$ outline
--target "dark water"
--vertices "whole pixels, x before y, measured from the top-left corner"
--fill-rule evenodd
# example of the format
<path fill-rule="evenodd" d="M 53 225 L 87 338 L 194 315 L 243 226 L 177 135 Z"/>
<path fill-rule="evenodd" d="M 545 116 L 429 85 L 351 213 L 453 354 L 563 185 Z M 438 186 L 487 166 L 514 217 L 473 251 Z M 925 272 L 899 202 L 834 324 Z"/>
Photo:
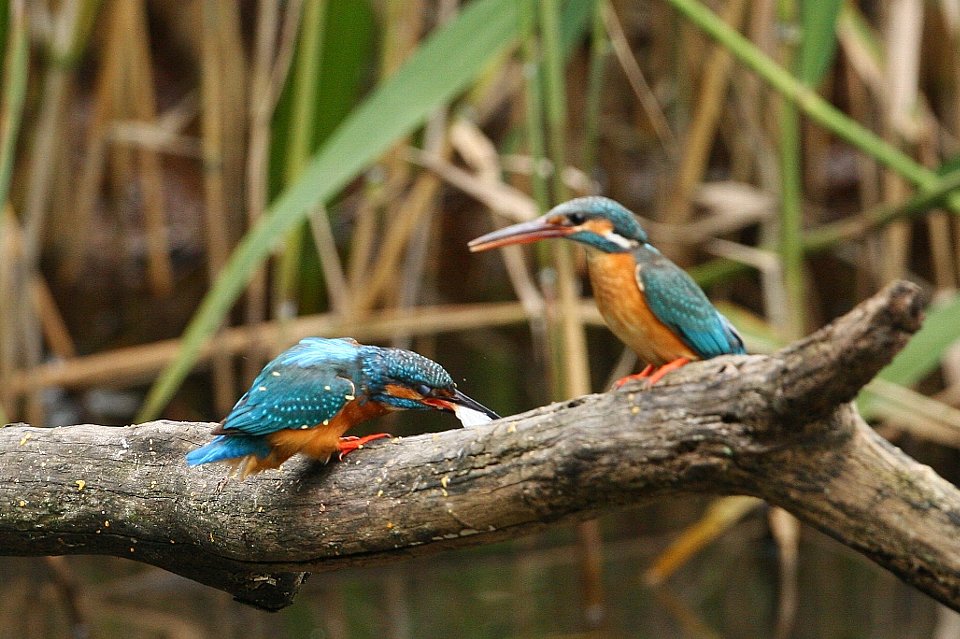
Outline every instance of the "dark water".
<path fill-rule="evenodd" d="M 229 596 L 156 569 L 116 558 L 70 557 L 68 564 L 77 582 L 75 601 L 89 637 L 273 637 L 356 638 L 629 637 L 775 637 L 779 585 L 777 548 L 769 534 L 765 510 L 760 508 L 712 543 L 659 588 L 645 586 L 641 575 L 678 532 L 694 521 L 707 499 L 691 498 L 611 514 L 602 519 L 604 612 L 600 627 L 592 631 L 583 611 L 578 549 L 572 527 L 561 527 L 531 538 L 426 557 L 395 565 L 312 575 L 295 604 L 278 614 L 262 613 L 233 602 Z M 843 546 L 806 527 L 801 534 L 797 612 L 791 638 L 878 638 L 929 637 L 939 639 L 958 636 L 955 615 Z M 75 637 L 64 600 L 44 559 L 0 559 L 0 638 Z"/>

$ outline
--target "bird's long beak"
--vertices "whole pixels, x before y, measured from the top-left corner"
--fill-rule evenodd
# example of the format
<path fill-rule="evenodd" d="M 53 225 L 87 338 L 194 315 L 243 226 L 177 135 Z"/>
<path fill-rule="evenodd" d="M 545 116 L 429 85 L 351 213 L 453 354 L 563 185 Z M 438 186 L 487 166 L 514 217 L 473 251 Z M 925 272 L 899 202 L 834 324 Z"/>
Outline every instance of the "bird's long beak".
<path fill-rule="evenodd" d="M 468 247 L 471 252 L 478 252 L 509 245 L 530 243 L 549 238 L 564 237 L 576 231 L 576 227 L 564 226 L 550 222 L 555 215 L 548 214 L 531 221 L 517 224 L 486 234 L 469 242 Z"/>
<path fill-rule="evenodd" d="M 457 413 L 456 407 L 459 406 L 481 413 L 493 420 L 500 419 L 499 415 L 468 396 L 458 389 L 456 389 L 451 397 L 440 398 L 426 397 L 422 400 L 422 403 L 436 409 Z"/>

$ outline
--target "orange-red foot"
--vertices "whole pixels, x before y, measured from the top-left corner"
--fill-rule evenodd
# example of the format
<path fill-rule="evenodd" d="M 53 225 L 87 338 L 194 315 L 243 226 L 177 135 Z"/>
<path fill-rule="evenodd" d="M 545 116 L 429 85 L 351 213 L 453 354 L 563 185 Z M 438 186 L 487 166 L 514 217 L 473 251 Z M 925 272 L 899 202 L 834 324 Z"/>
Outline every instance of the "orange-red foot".
<path fill-rule="evenodd" d="M 689 358 L 681 357 L 662 366 L 651 375 L 647 379 L 646 383 L 647 387 L 653 386 L 655 384 L 666 374 L 671 371 L 678 369 L 690 362 Z"/>
<path fill-rule="evenodd" d="M 639 373 L 626 376 L 616 381 L 613 387 L 615 390 L 620 388 L 628 382 L 636 380 L 645 380 L 645 387 L 649 388 L 658 382 L 664 375 L 689 363 L 691 360 L 685 357 L 681 357 L 666 364 L 658 368 L 654 368 L 654 366 L 649 364 Z"/>
<path fill-rule="evenodd" d="M 649 364 L 639 373 L 628 375 L 617 380 L 613 385 L 613 389 L 615 390 L 620 388 L 628 382 L 647 378 L 655 368 Z"/>
<path fill-rule="evenodd" d="M 339 453 L 338 458 L 341 462 L 346 455 L 353 451 L 363 447 L 368 442 L 379 439 L 393 437 L 388 433 L 377 433 L 361 437 L 353 436 L 347 436 L 339 438 L 338 447 Z"/>

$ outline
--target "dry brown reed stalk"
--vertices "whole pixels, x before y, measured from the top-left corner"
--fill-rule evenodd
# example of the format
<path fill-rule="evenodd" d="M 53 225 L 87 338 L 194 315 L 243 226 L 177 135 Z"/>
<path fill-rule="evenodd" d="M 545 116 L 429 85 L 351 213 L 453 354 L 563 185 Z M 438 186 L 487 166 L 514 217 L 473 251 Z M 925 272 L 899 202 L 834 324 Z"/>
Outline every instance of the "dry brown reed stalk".
<path fill-rule="evenodd" d="M 0 411 L 3 421 L 7 421 L 14 412 L 14 397 L 9 391 L 6 383 L 17 368 L 22 365 L 18 336 L 19 314 L 4 311 L 0 316 Z M 15 250 L 14 235 L 16 228 L 16 219 L 8 199 L 0 213 L 0 252 L 8 258 L 0 260 L 0 289 L 7 299 L 14 299 L 18 296 L 17 287 L 22 285 L 21 278 L 15 277 L 19 267 L 19 259 Z"/>
<path fill-rule="evenodd" d="M 361 270 L 359 261 L 352 270 L 351 289 L 354 293 L 350 310 L 350 315 L 363 317 L 382 300 L 387 307 L 396 302 L 388 294 L 399 289 L 396 285 L 396 275 L 401 272 L 400 263 L 414 235 L 427 222 L 431 204 L 439 191 L 440 181 L 429 173 L 412 174 L 411 167 L 403 155 L 407 140 L 401 140 L 381 158 L 380 167 L 386 176 L 388 187 L 396 196 L 381 199 L 382 214 L 381 239 L 374 241 L 375 232 L 372 219 L 364 220 L 359 237 L 362 242 L 358 256 L 368 266 Z M 385 26 L 386 30 L 380 62 L 380 79 L 390 77 L 416 48 L 423 25 L 422 1 L 388 4 Z M 447 154 L 449 146 L 444 144 L 440 147 Z M 366 208 L 368 216 L 375 209 Z"/>
<path fill-rule="evenodd" d="M 346 321 L 341 316 L 329 313 L 303 316 L 290 321 L 287 335 L 291 341 L 314 335 L 348 335 L 361 340 L 386 340 L 400 330 L 415 335 L 459 331 L 519 324 L 527 320 L 526 312 L 518 302 L 432 306 L 424 306 L 402 311 L 390 309 L 375 312 L 363 320 Z M 49 386 L 86 387 L 101 385 L 124 387 L 140 384 L 155 374 L 175 357 L 180 346 L 179 339 L 171 339 L 89 355 L 62 362 L 48 363 L 12 374 L 8 380 L 7 388 L 12 398 Z M 254 342 L 274 344 L 281 329 L 278 321 L 269 321 L 258 325 L 226 328 L 218 338 L 220 350 L 231 355 L 244 351 Z M 585 302 L 577 309 L 585 321 L 593 325 L 601 325 L 602 321 L 593 302 Z M 202 352 L 202 360 L 210 357 L 211 347 L 207 346 Z"/>
<path fill-rule="evenodd" d="M 218 44 L 222 38 L 222 30 L 229 28 L 222 19 L 219 0 L 204 0 L 201 6 L 202 45 L 201 50 L 201 97 L 202 109 L 201 126 L 202 132 L 205 242 L 209 276 L 211 281 L 216 278 L 227 259 L 230 248 L 230 236 L 226 206 L 223 139 L 225 121 L 223 108 L 224 52 Z M 228 352 L 219 348 L 220 340 L 215 338 L 212 342 L 214 349 L 212 360 L 214 404 L 218 413 L 225 414 L 235 401 L 235 384 L 231 361 Z"/>
<path fill-rule="evenodd" d="M 859 122 L 872 122 L 876 117 L 874 96 L 882 92 L 883 76 L 879 62 L 874 55 L 854 24 L 854 10 L 847 6 L 838 20 L 837 34 L 839 47 L 844 56 L 845 64 L 841 65 L 844 73 L 843 85 L 847 90 L 846 98 L 849 113 Z M 879 173 L 876 163 L 870 158 L 861 154 L 855 154 L 858 187 L 857 192 L 861 208 L 866 209 L 874 207 L 882 201 Z"/>
<path fill-rule="evenodd" d="M 447 182 L 472 196 L 490 209 L 518 221 L 531 219 L 536 215 L 537 206 L 529 196 L 502 181 L 500 158 L 492 141 L 473 123 L 463 118 L 458 118 L 452 123 L 450 133 L 452 145 L 474 172 L 470 173 L 453 165 L 442 158 L 411 150 L 412 160 L 430 169 Z M 543 313 L 544 301 L 527 268 L 520 247 L 512 246 L 500 251 L 507 273 L 518 299 L 528 311 L 532 320 L 539 321 Z"/>
<path fill-rule="evenodd" d="M 790 513 L 780 507 L 774 507 L 769 510 L 768 519 L 769 527 L 778 549 L 779 577 L 778 607 L 774 639 L 787 639 L 791 636 L 795 622 L 798 604 L 798 578 L 800 530 L 800 522 Z"/>
<path fill-rule="evenodd" d="M 56 356 L 63 359 L 71 358 L 76 355 L 76 349 L 72 338 L 43 274 L 38 271 L 34 273 L 24 272 L 23 255 L 23 233 L 9 208 L 4 220 L 3 236 L 5 243 L 3 254 L 13 266 L 8 274 L 0 278 L 0 291 L 14 291 L 20 288 L 25 289 L 30 309 L 39 322 L 41 333 L 50 351 Z M 0 371 L 0 380 L 6 380 L 17 365 L 18 359 L 15 355 L 19 347 L 15 325 L 3 352 L 9 354 L 9 359 Z M 14 278 L 15 274 L 22 277 Z"/>
<path fill-rule="evenodd" d="M 23 207 L 22 244 L 22 278 L 26 281 L 32 280 L 39 266 L 43 230 L 48 216 L 54 176 L 58 168 L 56 163 L 58 134 L 62 127 L 71 76 L 66 64 L 51 64 L 45 68 L 40 108 L 34 128 L 27 169 L 27 183 Z M 79 35 L 81 0 L 72 0 L 62 4 L 54 16 L 47 42 L 51 60 L 67 60 Z M 42 357 L 41 329 L 32 296 L 30 284 L 18 288 L 18 294 L 13 307 L 19 315 L 21 343 L 26 366 L 38 365 Z M 26 414 L 32 423 L 44 423 L 43 404 L 38 394 L 33 394 L 28 398 Z"/>
<path fill-rule="evenodd" d="M 905 431 L 920 439 L 955 448 L 960 448 L 960 409 L 950 405 L 951 397 L 933 398 L 896 384 L 880 379 L 875 379 L 866 387 L 874 396 L 873 403 L 875 409 L 894 430 Z"/>
<path fill-rule="evenodd" d="M 395 178 L 385 183 L 381 181 L 382 174 L 378 166 L 367 174 L 367 184 L 364 190 L 363 196 L 359 198 L 354 212 L 355 224 L 351 239 L 351 249 L 347 264 L 347 275 L 350 289 L 355 291 L 362 285 L 370 267 L 375 248 L 379 213 L 383 204 L 398 188 L 400 180 Z"/>
<path fill-rule="evenodd" d="M 693 639 L 722 639 L 723 635 L 711 627 L 698 612 L 691 607 L 683 598 L 668 588 L 658 588 L 653 591 L 655 601 L 674 619 L 683 631 L 683 636 Z"/>
<path fill-rule="evenodd" d="M 418 231 L 410 234 L 399 273 L 400 279 L 393 295 L 392 307 L 409 308 L 417 304 L 421 297 L 430 295 L 429 291 L 436 289 L 437 279 L 440 275 L 436 266 L 428 261 L 429 253 L 438 254 L 442 248 L 438 225 L 437 206 L 441 192 L 442 182 L 439 177 L 425 170 L 420 176 L 430 187 L 432 194 L 422 200 L 422 212 L 415 214 L 419 219 L 411 225 Z M 449 155 L 450 147 L 446 134 L 447 112 L 441 109 L 432 116 L 426 126 L 424 148 L 431 152 Z M 409 337 L 399 333 L 390 340 L 395 347 L 412 348 Z M 417 349 L 433 357 L 433 349 L 426 346 L 421 339 Z"/>
<path fill-rule="evenodd" d="M 31 285 L 35 307 L 42 326 L 42 330 L 47 345 L 51 353 L 59 359 L 68 359 L 76 356 L 76 348 L 66 323 L 57 306 L 56 301 L 45 281 L 40 275 L 32 280 Z"/>
<path fill-rule="evenodd" d="M 49 571 L 52 583 L 57 592 L 68 621 L 72 637 L 87 637 L 89 630 L 88 625 L 89 623 L 85 598 L 82 597 L 82 590 L 76 574 L 69 560 L 62 556 L 49 556 L 44 558 L 44 562 Z"/>
<path fill-rule="evenodd" d="M 106 33 L 101 51 L 100 66 L 94 91 L 92 111 L 87 127 L 73 209 L 72 224 L 73 232 L 65 235 L 61 240 L 63 244 L 63 256 L 58 273 L 60 279 L 72 284 L 79 279 L 90 227 L 99 198 L 108 157 L 108 122 L 114 117 L 117 106 L 115 100 L 115 90 L 124 79 L 123 67 L 129 57 L 123 54 L 125 29 L 124 10 L 105 13 Z"/>
<path fill-rule="evenodd" d="M 883 138 L 895 146 L 908 146 L 915 142 L 919 133 L 913 114 L 919 99 L 919 57 L 923 26 L 923 4 L 914 0 L 897 0 L 886 5 L 885 23 L 882 32 L 884 44 L 884 91 L 879 102 L 883 118 Z M 896 222 L 883 231 L 881 243 L 873 243 L 880 281 L 887 281 L 902 276 L 907 270 L 910 257 L 911 226 L 904 222 Z M 886 202 L 900 201 L 909 194 L 905 179 L 886 169 L 882 174 L 883 196 Z"/>
<path fill-rule="evenodd" d="M 731 174 L 734 180 L 755 183 L 762 192 L 776 193 L 779 181 L 779 172 L 777 168 L 776 153 L 766 120 L 768 109 L 766 105 L 766 95 L 756 83 L 756 79 L 742 69 L 737 69 L 733 76 L 733 100 L 729 103 L 731 107 L 721 121 L 721 132 L 726 145 L 733 152 Z"/>
<path fill-rule="evenodd" d="M 154 295 L 165 296 L 173 291 L 172 268 L 170 263 L 160 159 L 155 151 L 145 146 L 139 146 L 140 170 L 139 174 L 143 200 L 144 225 L 147 238 L 148 276 Z M 116 8 L 123 16 L 128 37 L 130 61 L 129 77 L 130 85 L 130 102 L 135 117 L 140 121 L 149 123 L 156 121 L 156 104 L 149 34 L 147 26 L 146 8 L 143 2 L 127 2 Z"/>
<path fill-rule="evenodd" d="M 219 51 L 219 60 L 222 84 L 221 89 L 221 145 L 223 165 L 223 182 L 226 223 L 228 230 L 240 227 L 245 217 L 242 213 L 245 205 L 245 166 L 248 141 L 246 100 L 249 68 L 242 30 L 240 10 L 242 5 L 232 0 L 218 0 L 210 8 L 216 11 L 218 40 L 214 43 Z M 228 246 L 232 243 L 227 235 Z"/>
<path fill-rule="evenodd" d="M 431 203 L 439 190 L 440 182 L 432 173 L 422 173 L 414 181 L 405 197 L 401 199 L 396 209 L 386 217 L 391 221 L 386 230 L 386 235 L 381 241 L 381 245 L 372 273 L 367 273 L 362 287 L 355 288 L 352 313 L 361 316 L 369 312 L 377 302 L 396 282 L 395 280 L 404 251 L 414 233 L 418 231 L 426 218 Z"/>
<path fill-rule="evenodd" d="M 557 243 L 551 250 L 551 264 L 555 270 L 556 304 L 551 310 L 551 296 L 547 293 L 545 359 L 549 362 L 552 375 L 552 398 L 559 401 L 591 392 L 590 367 L 584 324 L 576 309 L 580 303 L 580 282 L 573 258 L 572 247 L 564 243 Z M 539 47 L 542 51 L 541 72 L 528 84 L 527 99 L 532 102 L 540 90 L 531 83 L 540 81 L 541 74 L 544 105 L 528 105 L 528 109 L 543 109 L 543 121 L 547 143 L 547 154 L 553 166 L 549 190 L 555 202 L 566 200 L 569 195 L 561 171 L 566 166 L 568 109 L 566 79 L 558 32 L 559 3 L 555 2 L 539 2 Z M 582 618 L 589 629 L 600 629 L 604 624 L 606 615 L 602 559 L 601 535 L 598 521 L 592 520 L 577 525 L 579 573 L 582 596 Z M 531 154 L 536 157 L 540 152 L 538 144 L 530 140 Z M 528 116 L 531 123 L 540 122 L 540 116 L 532 110 Z M 540 206 L 546 206 L 546 202 L 538 195 Z M 537 59 L 527 59 L 528 64 L 537 64 Z M 535 41 L 527 55 L 536 49 Z"/>
<path fill-rule="evenodd" d="M 23 209 L 23 229 L 22 250 L 28 269 L 34 270 L 39 257 L 43 230 L 49 209 L 52 179 L 58 169 L 56 148 L 60 132 L 62 128 L 69 83 L 71 79 L 70 70 L 64 63 L 45 65 L 40 109 L 34 128 L 27 170 L 27 183 Z M 53 26 L 46 43 L 51 59 L 61 61 L 68 58 L 78 34 L 81 0 L 69 0 L 61 5 L 58 12 L 53 16 Z"/>
<path fill-rule="evenodd" d="M 715 498 L 709 505 L 699 520 L 674 538 L 666 549 L 660 553 L 643 574 L 643 581 L 648 585 L 657 586 L 662 584 L 697 553 L 723 533 L 733 527 L 751 512 L 764 503 L 758 498 L 740 495 Z"/>
<path fill-rule="evenodd" d="M 684 136 L 683 146 L 679 153 L 679 163 L 674 181 L 669 191 L 665 214 L 666 222 L 682 224 L 690 219 L 694 194 L 706 172 L 709 156 L 725 106 L 733 65 L 732 55 L 723 47 L 713 45 L 704 66 L 703 79 L 691 119 Z M 743 20 L 747 2 L 743 0 L 734 0 L 726 5 L 723 20 L 738 30 Z"/>
<path fill-rule="evenodd" d="M 111 143 L 120 144 L 127 144 L 142 148 L 148 148 L 163 154 L 198 160 L 202 157 L 199 139 L 192 135 L 187 135 L 183 131 L 189 124 L 197 119 L 198 109 L 197 91 L 190 91 L 168 109 L 158 114 L 151 123 L 132 120 L 115 120 L 110 128 L 108 138 Z"/>
<path fill-rule="evenodd" d="M 126 605 L 102 601 L 92 601 L 88 603 L 92 618 L 110 627 L 113 623 L 125 628 L 136 628 L 143 633 L 154 633 L 178 639 L 202 639 L 210 635 L 201 624 L 189 620 L 181 611 L 167 612 L 147 607 L 139 603 Z"/>
<path fill-rule="evenodd" d="M 495 179 L 488 178 L 491 172 L 486 160 L 480 161 L 479 156 L 466 161 L 472 164 L 475 174 L 453 164 L 449 160 L 426 153 L 419 149 L 411 147 L 407 150 L 410 161 L 430 170 L 440 176 L 447 183 L 482 203 L 493 212 L 511 222 L 519 222 L 533 219 L 537 214 L 537 205 L 529 195 L 513 186 L 502 181 L 498 171 Z M 466 140 L 461 136 L 453 140 L 457 152 L 466 146 L 479 143 L 479 139 Z M 499 158 L 494 166 L 500 167 Z"/>
<path fill-rule="evenodd" d="M 314 243 L 316 247 L 331 308 L 334 313 L 347 314 L 351 307 L 352 294 L 348 285 L 331 226 L 328 210 L 325 206 L 319 206 L 309 214 L 308 220 Z"/>
<path fill-rule="evenodd" d="M 605 27 L 615 55 L 655 133 L 668 157 L 676 158 L 678 154 L 679 144 L 669 125 L 660 105 L 631 50 L 622 26 L 613 8 L 608 0 L 602 0 L 601 7 Z"/>
<path fill-rule="evenodd" d="M 436 301 L 435 291 L 440 277 L 444 275 L 440 270 L 436 260 L 428 259 L 432 255 L 442 254 L 441 218 L 438 212 L 442 183 L 441 179 L 427 170 L 418 177 L 424 179 L 433 186 L 433 196 L 424 202 L 425 211 L 419 216 L 421 220 L 415 224 L 421 231 L 413 234 L 408 241 L 400 273 L 400 280 L 393 303 L 395 308 L 410 308 L 421 302 Z M 428 118 L 422 133 L 423 147 L 426 152 L 443 156 L 451 155 L 451 147 L 448 136 L 449 112 L 447 108 L 439 108 Z M 457 2 L 450 0 L 442 0 L 437 7 L 437 29 L 455 17 L 457 10 Z M 436 356 L 432 336 L 422 336 L 415 349 L 430 356 Z M 399 332 L 390 339 L 395 347 L 413 348 L 411 337 Z M 396 157 L 405 160 L 405 146 L 396 146 Z"/>
<path fill-rule="evenodd" d="M 930 256 L 934 283 L 937 290 L 953 290 L 957 288 L 957 257 L 953 252 L 954 245 L 950 218 L 944 210 L 938 209 L 928 213 L 925 217 L 927 228 L 927 240 L 930 246 Z M 924 165 L 934 167 L 938 163 L 937 152 L 934 147 L 935 141 L 929 133 L 933 127 L 941 128 L 939 123 L 931 116 L 927 118 L 929 126 L 924 129 L 927 133 L 922 138 L 918 149 Z"/>
<path fill-rule="evenodd" d="M 248 119 L 249 139 L 246 172 L 246 192 L 247 224 L 251 228 L 265 212 L 268 202 L 268 174 L 271 133 L 271 121 L 275 101 L 270 99 L 271 75 L 279 21 L 279 4 L 270 0 L 260 0 L 257 5 L 257 15 L 254 50 L 251 62 L 251 78 L 247 103 L 249 107 Z M 266 318 L 267 296 L 267 275 L 265 267 L 261 266 L 252 275 L 246 289 L 244 321 L 248 326 L 262 322 Z M 265 359 L 265 345 L 252 344 L 249 351 L 243 359 L 242 379 L 253 380 Z"/>
<path fill-rule="evenodd" d="M 950 78 L 952 82 L 951 90 L 948 94 L 954 99 L 945 100 L 942 109 L 945 114 L 946 125 L 940 135 L 948 131 L 951 136 L 949 151 L 954 155 L 957 151 L 957 140 L 960 135 L 960 107 L 957 103 L 957 97 L 960 93 L 960 66 L 957 62 L 960 58 L 960 7 L 955 3 L 941 3 L 942 17 L 950 37 L 948 44 L 945 59 L 952 61 Z M 953 242 L 954 271 L 960 280 L 960 227 L 954 225 L 951 234 Z"/>
<path fill-rule="evenodd" d="M 271 121 L 284 83 L 289 73 L 301 18 L 303 1 L 298 0 L 288 3 L 281 23 L 279 4 L 271 0 L 262 0 L 258 3 L 256 35 L 251 73 L 248 126 L 250 133 L 247 157 L 247 222 L 251 228 L 264 213 L 268 205 L 268 177 L 272 134 Z M 249 326 L 261 323 L 267 317 L 267 268 L 260 266 L 253 275 L 247 288 L 244 320 Z M 275 345 L 252 343 L 243 362 L 243 380 L 252 380 Z"/>

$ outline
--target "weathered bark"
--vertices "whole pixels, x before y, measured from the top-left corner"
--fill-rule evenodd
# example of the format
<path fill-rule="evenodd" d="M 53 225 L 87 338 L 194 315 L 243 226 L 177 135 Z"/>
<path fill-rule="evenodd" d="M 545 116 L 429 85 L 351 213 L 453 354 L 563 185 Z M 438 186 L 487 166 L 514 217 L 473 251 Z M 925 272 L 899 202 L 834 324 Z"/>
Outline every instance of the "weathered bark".
<path fill-rule="evenodd" d="M 156 422 L 124 428 L 84 425 L 51 430 L 12 425 L 0 431 L 0 555 L 107 554 L 142 560 L 232 593 L 240 600 L 273 610 L 291 602 L 306 572 L 401 559 L 414 555 L 527 534 L 557 522 L 590 518 L 615 507 L 686 492 L 739 493 L 761 496 L 854 548 L 947 605 L 960 610 L 960 491 L 873 433 L 849 402 L 920 326 L 917 287 L 898 282 L 821 331 L 770 356 L 729 357 L 688 365 L 649 390 L 634 387 L 551 405 L 480 427 L 378 442 L 340 462 L 323 466 L 296 459 L 282 469 L 219 488 L 223 467 L 186 468 L 183 453 L 208 439 L 211 424 Z"/>

